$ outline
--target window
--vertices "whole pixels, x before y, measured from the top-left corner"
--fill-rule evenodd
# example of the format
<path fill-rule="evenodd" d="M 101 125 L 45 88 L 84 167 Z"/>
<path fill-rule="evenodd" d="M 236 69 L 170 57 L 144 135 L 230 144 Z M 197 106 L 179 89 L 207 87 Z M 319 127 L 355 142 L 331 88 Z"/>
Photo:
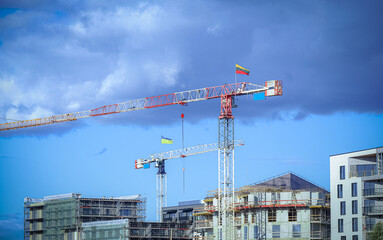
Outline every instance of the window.
<path fill-rule="evenodd" d="M 358 231 L 358 218 L 352 218 L 352 231 L 354 232 Z"/>
<path fill-rule="evenodd" d="M 276 222 L 276 210 L 274 209 L 269 209 L 268 212 L 268 222 Z"/>
<path fill-rule="evenodd" d="M 345 201 L 341 201 L 340 204 L 340 215 L 345 215 L 346 213 L 346 202 Z"/>
<path fill-rule="evenodd" d="M 357 171 L 357 177 L 371 176 L 376 175 L 377 169 L 377 168 L 376 164 L 372 164 L 368 165 L 357 165 L 356 169 Z"/>
<path fill-rule="evenodd" d="M 293 222 L 297 221 L 297 210 L 293 208 L 291 209 L 289 209 L 288 216 L 288 220 L 289 222 Z"/>
<path fill-rule="evenodd" d="M 244 226 L 244 240 L 247 240 L 248 239 L 247 235 L 248 237 L 248 227 L 246 226 Z"/>
<path fill-rule="evenodd" d="M 339 233 L 343 232 L 343 219 L 338 219 L 338 231 Z"/>
<path fill-rule="evenodd" d="M 358 235 L 353 235 L 352 238 L 352 240 L 358 240 Z"/>
<path fill-rule="evenodd" d="M 346 240 L 346 236 L 341 236 L 341 240 Z"/>
<path fill-rule="evenodd" d="M 301 236 L 301 225 L 299 224 L 294 224 L 293 227 L 293 238 L 300 238 Z"/>
<path fill-rule="evenodd" d="M 376 223 L 375 218 L 372 218 L 366 217 L 366 229 L 364 230 L 368 231 L 372 231 L 375 224 Z"/>
<path fill-rule="evenodd" d="M 338 198 L 343 198 L 343 186 L 344 185 L 340 184 L 338 186 L 338 192 L 337 195 L 338 193 Z"/>
<path fill-rule="evenodd" d="M 248 214 L 246 213 L 244 213 L 244 222 L 245 224 L 248 223 Z"/>
<path fill-rule="evenodd" d="M 357 195 L 357 183 L 352 183 L 352 197 L 356 197 Z"/>
<path fill-rule="evenodd" d="M 364 204 L 363 213 L 371 213 L 373 209 L 373 208 L 375 205 L 375 200 L 364 200 Z"/>
<path fill-rule="evenodd" d="M 367 196 L 374 195 L 375 186 L 374 182 L 364 182 L 364 195 Z"/>
<path fill-rule="evenodd" d="M 255 223 L 256 221 L 256 214 L 254 213 L 252 213 L 252 218 L 251 219 L 252 223 Z"/>
<path fill-rule="evenodd" d="M 280 225 L 273 225 L 272 228 L 272 238 L 280 238 Z"/>
<path fill-rule="evenodd" d="M 340 166 L 340 178 L 341 180 L 345 179 L 345 166 Z"/>
<path fill-rule="evenodd" d="M 254 226 L 254 239 L 258 239 L 259 236 L 257 235 L 259 235 L 258 230 L 258 226 Z"/>
<path fill-rule="evenodd" d="M 358 214 L 358 209 L 357 200 L 353 200 L 352 203 L 352 214 Z"/>

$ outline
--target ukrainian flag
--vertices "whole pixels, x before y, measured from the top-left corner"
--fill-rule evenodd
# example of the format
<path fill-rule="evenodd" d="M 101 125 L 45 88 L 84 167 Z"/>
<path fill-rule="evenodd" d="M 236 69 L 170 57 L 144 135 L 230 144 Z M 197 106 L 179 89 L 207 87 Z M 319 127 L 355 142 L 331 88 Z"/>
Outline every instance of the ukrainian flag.
<path fill-rule="evenodd" d="M 161 144 L 173 144 L 173 140 L 169 138 L 166 138 L 161 135 Z"/>

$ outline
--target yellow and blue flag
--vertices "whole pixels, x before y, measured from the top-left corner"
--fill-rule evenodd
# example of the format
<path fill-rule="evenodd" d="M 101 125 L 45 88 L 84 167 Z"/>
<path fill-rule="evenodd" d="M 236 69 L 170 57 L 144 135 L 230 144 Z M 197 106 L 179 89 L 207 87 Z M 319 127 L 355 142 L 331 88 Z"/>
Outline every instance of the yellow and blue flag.
<path fill-rule="evenodd" d="M 169 138 L 163 137 L 161 134 L 161 144 L 173 144 L 173 140 Z"/>

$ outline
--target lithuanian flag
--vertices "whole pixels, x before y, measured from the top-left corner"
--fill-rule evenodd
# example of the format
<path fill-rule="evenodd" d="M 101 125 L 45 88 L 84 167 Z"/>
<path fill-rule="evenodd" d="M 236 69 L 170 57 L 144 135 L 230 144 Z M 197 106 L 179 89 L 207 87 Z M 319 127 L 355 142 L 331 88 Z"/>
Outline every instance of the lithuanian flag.
<path fill-rule="evenodd" d="M 166 138 L 161 135 L 161 144 L 173 144 L 173 140 L 169 138 Z"/>
<path fill-rule="evenodd" d="M 241 66 L 237 64 L 236 65 L 236 74 L 242 74 L 249 75 L 250 70 L 249 72 L 249 70 L 244 68 Z"/>

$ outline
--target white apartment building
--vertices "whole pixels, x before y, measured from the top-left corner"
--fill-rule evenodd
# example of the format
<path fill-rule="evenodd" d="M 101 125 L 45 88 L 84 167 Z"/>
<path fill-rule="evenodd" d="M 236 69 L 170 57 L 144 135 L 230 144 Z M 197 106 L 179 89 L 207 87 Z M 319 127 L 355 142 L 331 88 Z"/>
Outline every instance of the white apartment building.
<path fill-rule="evenodd" d="M 336 240 L 355 240 L 368 239 L 368 234 L 377 222 L 383 222 L 383 147 L 376 148 L 335 155 L 330 156 L 331 219 L 331 239 Z"/>

